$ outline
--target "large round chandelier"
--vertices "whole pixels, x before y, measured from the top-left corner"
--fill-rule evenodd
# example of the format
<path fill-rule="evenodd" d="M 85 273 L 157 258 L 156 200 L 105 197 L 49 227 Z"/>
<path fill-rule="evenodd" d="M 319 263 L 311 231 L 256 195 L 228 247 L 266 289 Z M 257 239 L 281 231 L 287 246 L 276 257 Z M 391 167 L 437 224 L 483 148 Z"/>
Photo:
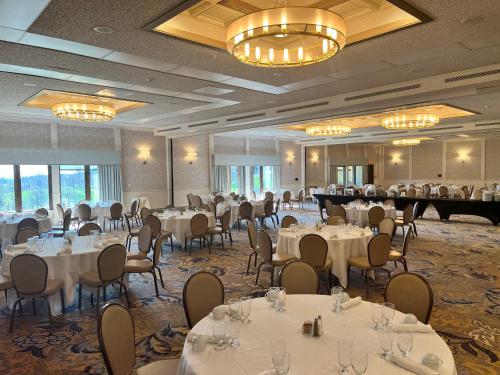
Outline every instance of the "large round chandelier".
<path fill-rule="evenodd" d="M 228 52 L 241 62 L 262 67 L 288 67 L 301 66 L 321 62 L 335 55 L 346 45 L 346 24 L 342 17 L 328 10 L 308 7 L 283 6 L 251 13 L 236 20 L 227 28 L 226 39 Z"/>
<path fill-rule="evenodd" d="M 306 133 L 310 136 L 343 136 L 347 135 L 351 133 L 351 128 L 347 126 L 341 125 L 327 125 L 318 124 L 316 125 L 306 127 Z"/>
<path fill-rule="evenodd" d="M 383 118 L 381 126 L 387 129 L 411 129 L 426 128 L 434 126 L 439 123 L 439 116 L 432 114 L 396 114 Z"/>
<path fill-rule="evenodd" d="M 401 139 L 393 140 L 392 143 L 395 146 L 411 146 L 418 145 L 422 142 L 421 141 L 419 138 L 405 138 Z"/>
<path fill-rule="evenodd" d="M 66 120 L 71 120 L 89 122 L 98 122 L 111 121 L 116 116 L 116 112 L 114 108 L 109 106 L 97 104 L 71 103 L 60 103 L 52 106 L 52 113 L 59 118 Z"/>

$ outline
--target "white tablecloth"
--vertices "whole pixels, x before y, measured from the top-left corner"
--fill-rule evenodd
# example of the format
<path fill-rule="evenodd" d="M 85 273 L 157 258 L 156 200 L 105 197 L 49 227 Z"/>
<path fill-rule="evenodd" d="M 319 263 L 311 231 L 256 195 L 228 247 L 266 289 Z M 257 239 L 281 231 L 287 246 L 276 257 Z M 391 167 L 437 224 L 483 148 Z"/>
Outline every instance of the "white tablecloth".
<path fill-rule="evenodd" d="M 346 211 L 346 217 L 348 221 L 355 221 L 359 227 L 364 228 L 365 226 L 369 226 L 369 222 L 368 213 L 369 209 L 376 205 L 369 205 L 368 207 L 364 205 L 360 205 L 352 206 L 345 205 L 344 207 Z M 379 206 L 384 209 L 385 217 L 390 217 L 396 220 L 396 211 L 395 207 L 389 206 Z"/>
<path fill-rule="evenodd" d="M 17 232 L 17 225 L 22 219 L 35 217 L 34 215 L 23 215 L 12 219 L 8 216 L 4 216 L 0 218 L 0 244 L 3 248 L 7 245 L 13 243 Z M 49 217 L 36 217 L 37 220 L 39 224 L 39 233 L 44 233 L 50 231 L 52 227 L 51 221 Z"/>
<path fill-rule="evenodd" d="M 403 375 L 411 373 L 379 357 L 379 335 L 371 326 L 371 302 L 364 302 L 338 314 L 331 312 L 332 301 L 330 296 L 320 295 L 286 295 L 286 311 L 278 312 L 272 309 L 265 298 L 253 299 L 252 304 L 251 322 L 247 325 L 237 322 L 240 326 L 240 347 L 236 349 L 228 348 L 222 351 L 216 351 L 211 344 L 202 352 L 193 352 L 191 343 L 185 343 L 177 375 L 206 375 L 221 374 L 241 375 L 274 374 L 274 371 L 264 372 L 272 368 L 270 345 L 271 340 L 281 339 L 286 341 L 286 349 L 290 354 L 290 369 L 287 375 L 318 375 L 337 374 L 339 370 L 338 359 L 338 340 L 344 338 L 351 340 L 356 348 L 369 352 L 367 375 Z M 439 375 L 455 375 L 456 371 L 453 355 L 444 341 L 435 333 L 413 333 L 414 343 L 410 358 L 420 361 L 424 353 L 431 352 L 439 356 L 443 361 Z M 302 321 L 312 319 L 319 314 L 322 316 L 324 335 L 319 338 L 301 336 Z M 212 322 L 211 318 L 204 318 L 192 329 L 192 333 L 212 335 Z M 393 322 L 398 323 L 405 317 L 402 313 L 396 312 Z M 398 352 L 396 344 L 393 349 Z"/>
<path fill-rule="evenodd" d="M 188 211 L 189 212 L 184 212 L 181 216 L 180 212 L 169 212 L 157 215 L 160 220 L 162 225 L 162 229 L 166 231 L 172 232 L 178 242 L 183 246 L 184 244 L 185 233 L 190 232 L 191 230 L 190 225 L 190 221 L 192 217 L 196 214 L 196 212 Z M 211 213 L 207 212 L 203 214 L 208 217 L 208 228 L 215 228 L 215 216 Z"/>
<path fill-rule="evenodd" d="M 347 271 L 348 259 L 352 257 L 361 256 L 366 256 L 368 243 L 373 235 L 371 230 L 366 230 L 351 226 L 324 226 L 319 233 L 313 228 L 297 229 L 296 227 L 285 229 L 280 229 L 278 233 L 277 246 L 277 252 L 290 254 L 300 258 L 299 242 L 303 235 L 311 233 L 319 234 L 328 241 L 328 255 L 333 261 L 332 273 L 337 277 L 343 286 L 347 286 L 348 282 Z M 337 238 L 332 238 L 332 236 L 337 236 Z"/>
<path fill-rule="evenodd" d="M 46 261 L 48 268 L 48 279 L 58 279 L 64 281 L 64 293 L 66 307 L 72 303 L 75 293 L 75 287 L 78 281 L 79 275 L 86 272 L 97 270 L 97 258 L 102 249 L 97 249 L 91 245 L 91 236 L 75 237 L 72 249 L 72 254 L 57 255 L 57 252 L 62 249 L 64 239 L 60 238 L 55 238 L 46 241 L 40 253 L 35 254 L 41 257 Z M 21 254 L 26 250 L 10 248 L 4 252 L 0 268 L 1 275 L 10 275 L 10 263 L 14 256 Z M 60 295 L 57 293 L 49 298 L 53 315 L 61 313 Z M 8 296 L 8 306 L 12 308 L 16 298 L 15 290 L 10 289 Z M 109 242 L 123 243 L 123 237 L 107 236 Z"/>
<path fill-rule="evenodd" d="M 219 204 L 217 207 L 217 216 L 222 216 L 225 211 L 227 207 L 230 207 L 231 212 L 230 219 L 230 226 L 233 226 L 237 222 L 239 215 L 239 210 L 240 202 L 230 202 L 225 204 Z M 253 207 L 252 214 L 252 219 L 256 215 L 260 215 L 264 213 L 264 205 L 265 205 L 264 201 L 250 201 Z"/>

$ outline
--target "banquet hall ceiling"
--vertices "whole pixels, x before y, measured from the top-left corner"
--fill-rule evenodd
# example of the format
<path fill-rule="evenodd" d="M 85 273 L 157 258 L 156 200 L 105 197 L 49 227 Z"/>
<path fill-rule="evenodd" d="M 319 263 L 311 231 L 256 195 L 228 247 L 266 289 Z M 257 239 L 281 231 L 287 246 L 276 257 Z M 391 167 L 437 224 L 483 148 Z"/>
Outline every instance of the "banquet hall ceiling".
<path fill-rule="evenodd" d="M 309 119 L 333 117 L 404 105 L 445 103 L 479 113 L 471 118 L 456 121 L 494 122 L 500 119 L 500 34 L 498 30 L 499 1 L 493 0 L 458 1 L 410 0 L 404 1 L 430 17 L 432 21 L 348 46 L 335 57 L 325 62 L 304 67 L 287 69 L 262 69 L 239 63 L 223 50 L 148 31 L 144 28 L 154 19 L 184 2 L 152 0 L 132 1 L 72 0 L 70 7 L 65 0 L 28 0 L 22 1 L 5 0 L 0 2 L 0 118 L 15 118 L 28 121 L 56 121 L 47 110 L 23 107 L 19 104 L 44 89 L 87 94 L 108 95 L 123 99 L 146 102 L 151 104 L 119 115 L 112 123 L 98 126 L 120 126 L 157 129 L 158 134 L 174 137 L 186 135 L 290 124 Z M 465 79 L 443 83 L 447 77 L 471 74 L 467 71 L 474 68 L 473 73 L 490 72 Z M 305 138 L 303 134 L 287 130 L 273 129 L 277 136 Z M 112 28 L 113 33 L 98 33 L 93 30 L 97 25 Z M 359 3 L 377 3 L 370 0 L 347 0 Z M 309 104 L 329 102 L 323 107 Z M 171 133 L 159 131 L 179 127 Z M 400 89 L 420 85 L 417 89 Z M 294 107 L 301 110 L 282 110 Z M 360 100 L 346 100 L 355 96 Z"/>

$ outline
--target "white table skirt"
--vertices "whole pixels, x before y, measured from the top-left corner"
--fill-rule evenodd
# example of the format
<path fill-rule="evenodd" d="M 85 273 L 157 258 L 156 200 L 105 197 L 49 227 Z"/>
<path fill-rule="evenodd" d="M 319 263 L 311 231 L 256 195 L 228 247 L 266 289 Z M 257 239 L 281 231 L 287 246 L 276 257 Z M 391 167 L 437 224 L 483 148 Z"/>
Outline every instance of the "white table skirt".
<path fill-rule="evenodd" d="M 210 343 L 203 352 L 193 352 L 191 343 L 185 343 L 177 375 L 206 375 L 221 374 L 241 375 L 274 374 L 274 371 L 264 372 L 272 368 L 270 345 L 271 340 L 281 339 L 286 341 L 286 349 L 290 354 L 290 370 L 287 375 L 298 375 L 313 374 L 322 375 L 338 373 L 338 340 L 344 338 L 351 340 L 356 348 L 369 352 L 368 367 L 365 375 L 403 375 L 411 373 L 379 357 L 380 350 L 378 333 L 371 326 L 371 302 L 364 302 L 338 314 L 331 312 L 332 301 L 330 296 L 320 295 L 286 295 L 286 311 L 278 312 L 272 309 L 265 298 L 252 299 L 251 322 L 247 325 L 237 322 L 230 324 L 240 324 L 240 347 L 236 349 L 228 348 L 222 351 L 216 351 Z M 410 358 L 420 361 L 424 353 L 431 352 L 439 356 L 443 361 L 439 375 L 456 375 L 456 370 L 453 355 L 444 341 L 435 333 L 413 333 L 414 343 Z M 301 326 L 304 320 L 313 318 L 319 314 L 322 316 L 324 335 L 319 338 L 301 336 Z M 212 320 L 206 317 L 192 329 L 192 333 L 212 335 Z M 404 318 L 404 314 L 396 312 L 393 322 L 398 323 Z M 393 350 L 398 351 L 395 344 Z"/>
<path fill-rule="evenodd" d="M 371 205 L 367 207 L 363 205 L 359 205 L 357 206 L 344 206 L 346 213 L 346 217 L 348 221 L 355 221 L 359 227 L 363 228 L 370 225 L 369 223 L 368 212 L 370 208 L 375 205 Z M 389 217 L 395 219 L 396 219 L 396 209 L 391 206 L 379 206 L 384 209 L 385 217 Z"/>
<path fill-rule="evenodd" d="M 170 214 L 159 214 L 157 215 L 161 222 L 163 231 L 167 231 L 172 232 L 177 241 L 181 244 L 181 248 L 184 244 L 185 234 L 191 231 L 190 224 L 190 219 L 197 213 L 190 212 L 186 212 L 181 216 L 180 213 Z M 213 214 L 208 212 L 203 214 L 208 217 L 208 228 L 215 228 L 215 218 Z"/>
<path fill-rule="evenodd" d="M 17 226 L 20 221 L 25 218 L 34 217 L 33 215 L 22 215 L 24 216 L 17 217 L 13 219 L 8 219 L 5 223 L 5 217 L 2 219 L 0 219 L 0 244 L 3 248 L 9 244 L 13 243 L 17 232 Z M 52 225 L 51 221 L 49 217 L 39 217 L 41 218 L 36 218 L 39 224 L 39 233 L 44 233 L 49 231 L 52 229 Z"/>
<path fill-rule="evenodd" d="M 349 257 L 367 256 L 367 250 L 368 244 L 373 235 L 371 231 L 366 230 L 355 227 L 348 227 L 324 226 L 322 231 L 316 232 L 312 227 L 304 230 L 298 230 L 294 228 L 284 229 L 280 229 L 278 233 L 276 252 L 293 255 L 298 258 L 300 258 L 299 242 L 303 235 L 310 233 L 317 233 L 327 240 L 328 246 L 328 257 L 332 259 L 333 263 L 332 272 L 339 280 L 342 286 L 347 286 L 348 282 L 347 269 Z M 335 235 L 339 238 L 331 239 L 331 235 Z"/>
<path fill-rule="evenodd" d="M 41 257 L 46 261 L 48 268 L 48 279 L 55 279 L 62 280 L 64 284 L 64 294 L 66 307 L 71 304 L 75 295 L 75 287 L 78 281 L 79 275 L 86 272 L 97 270 L 97 259 L 102 249 L 95 249 L 90 242 L 91 236 L 75 237 L 71 254 L 56 255 L 63 245 L 63 238 L 56 238 L 46 241 L 45 245 L 40 253 L 36 254 Z M 12 248 L 4 252 L 3 258 L 0 267 L 0 271 L 2 275 L 10 275 L 10 263 L 14 256 L 18 255 L 24 251 Z M 54 315 L 62 313 L 62 307 L 60 303 L 60 295 L 57 293 L 49 298 L 52 312 Z M 11 309 L 17 297 L 14 290 L 10 289 L 8 295 L 8 305 Z M 120 237 L 108 237 L 117 239 L 114 242 L 122 243 L 123 239 Z"/>
<path fill-rule="evenodd" d="M 230 226 L 233 226 L 237 221 L 239 217 L 239 209 L 240 203 L 231 203 L 230 206 L 231 213 L 230 218 Z M 264 212 L 264 207 L 265 203 L 262 201 L 250 201 L 253 207 L 252 214 L 252 219 L 254 219 L 256 215 L 262 215 Z M 222 216 L 228 206 L 227 205 L 219 204 L 217 207 L 217 216 Z"/>

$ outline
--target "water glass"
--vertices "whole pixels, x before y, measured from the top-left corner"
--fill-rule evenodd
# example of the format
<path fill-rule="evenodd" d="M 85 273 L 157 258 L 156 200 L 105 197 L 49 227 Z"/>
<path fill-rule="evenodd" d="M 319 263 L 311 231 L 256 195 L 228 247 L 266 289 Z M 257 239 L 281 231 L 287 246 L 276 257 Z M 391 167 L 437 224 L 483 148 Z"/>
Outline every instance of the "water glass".
<path fill-rule="evenodd" d="M 390 325 L 390 321 L 394 318 L 395 312 L 395 308 L 394 304 L 388 302 L 384 302 L 382 306 L 382 314 L 384 321 L 384 326 L 388 327 Z"/>
<path fill-rule="evenodd" d="M 240 308 L 241 304 L 239 299 L 235 298 L 230 298 L 227 303 L 230 319 L 232 321 L 240 320 Z"/>
<path fill-rule="evenodd" d="M 374 324 L 374 329 L 377 330 L 381 327 L 382 319 L 382 305 L 374 303 L 371 304 L 372 317 L 372 321 Z"/>
<path fill-rule="evenodd" d="M 217 345 L 215 346 L 215 350 L 225 350 L 226 348 L 226 341 L 228 334 L 228 332 L 227 323 L 223 321 L 214 321 L 213 325 L 212 326 L 213 336 L 216 341 Z"/>
<path fill-rule="evenodd" d="M 35 245 L 35 240 L 38 238 L 36 237 L 29 237 L 27 240 L 27 247 L 31 249 L 33 249 Z"/>
<path fill-rule="evenodd" d="M 413 335 L 409 333 L 402 333 L 398 335 L 397 340 L 397 345 L 403 357 L 408 357 L 413 346 Z"/>
<path fill-rule="evenodd" d="M 242 322 L 247 324 L 251 322 L 250 318 L 249 317 L 251 313 L 251 302 L 252 302 L 250 297 L 241 297 L 240 300 L 241 308 Z"/>
<path fill-rule="evenodd" d="M 276 301 L 276 310 L 279 311 L 284 311 L 286 310 L 285 305 L 286 307 L 286 290 L 284 287 L 280 287 L 278 293 Z"/>
<path fill-rule="evenodd" d="M 346 339 L 342 339 L 338 341 L 338 359 L 341 369 L 340 373 L 345 374 L 349 373 L 349 367 L 351 366 L 351 362 L 352 346 L 353 346 L 352 341 Z"/>
<path fill-rule="evenodd" d="M 343 288 L 339 286 L 336 286 L 331 289 L 331 293 L 333 301 L 333 311 L 337 313 L 341 312 L 340 311 L 341 300 L 343 291 Z"/>
<path fill-rule="evenodd" d="M 356 350 L 353 348 L 351 356 L 351 366 L 353 370 L 356 375 L 360 375 L 364 374 L 367 368 L 368 364 L 368 354 L 366 351 L 362 350 Z"/>
<path fill-rule="evenodd" d="M 278 287 L 270 287 L 268 292 L 266 293 L 266 297 L 271 304 L 272 308 L 276 308 L 276 303 L 278 296 L 278 295 L 280 288 Z"/>
<path fill-rule="evenodd" d="M 273 353 L 272 359 L 273 365 L 275 372 L 275 374 L 280 375 L 286 375 L 288 372 L 290 368 L 290 353 L 286 352 L 282 353 L 284 354 L 278 355 L 274 355 Z"/>
<path fill-rule="evenodd" d="M 393 344 L 393 334 L 392 330 L 386 327 L 384 327 L 379 330 L 379 344 L 382 351 L 381 357 L 385 359 L 389 359 L 392 352 Z"/>
<path fill-rule="evenodd" d="M 278 339 L 276 340 L 272 340 L 271 343 L 271 352 L 274 358 L 275 354 L 278 356 L 283 355 L 286 351 L 286 343 L 284 340 Z"/>
<path fill-rule="evenodd" d="M 239 335 L 239 324 L 237 323 L 232 323 L 228 325 L 228 331 L 229 343 L 232 348 L 237 348 L 240 346 Z"/>
<path fill-rule="evenodd" d="M 272 360 L 276 375 L 277 374 L 285 374 L 289 371 L 286 369 L 286 372 L 283 372 L 284 368 L 286 368 L 286 360 L 287 355 L 286 348 L 286 341 L 278 339 L 271 341 L 271 352 Z M 288 359 L 288 368 L 289 366 L 289 357 Z"/>

